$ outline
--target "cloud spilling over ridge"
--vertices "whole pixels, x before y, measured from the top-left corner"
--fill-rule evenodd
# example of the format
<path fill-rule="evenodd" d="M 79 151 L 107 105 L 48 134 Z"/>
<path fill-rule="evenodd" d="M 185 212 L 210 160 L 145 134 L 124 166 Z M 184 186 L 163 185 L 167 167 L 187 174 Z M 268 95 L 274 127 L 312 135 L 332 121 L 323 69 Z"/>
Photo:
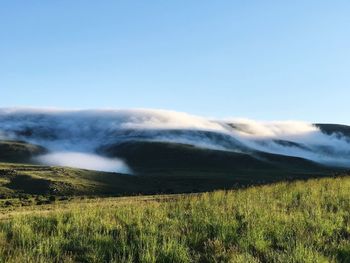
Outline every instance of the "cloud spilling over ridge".
<path fill-rule="evenodd" d="M 262 151 L 266 152 L 300 157 L 323 163 L 340 165 L 350 167 L 350 138 L 338 133 L 328 134 L 324 133 L 317 127 L 309 123 L 293 121 L 275 122 L 265 122 L 243 119 L 221 120 L 211 120 L 201 117 L 173 111 L 141 109 L 127 110 L 54 110 L 32 109 L 0 109 L 0 134 L 8 138 L 24 140 L 42 145 L 48 148 L 53 154 L 65 152 L 80 153 L 82 158 L 74 158 L 80 163 L 90 163 L 83 161 L 84 153 L 97 157 L 106 158 L 96 155 L 96 151 L 102 146 L 110 144 L 116 144 L 132 140 L 162 141 L 175 143 L 184 143 L 203 148 L 254 153 L 254 151 Z M 46 164 L 56 159 L 58 160 L 51 164 L 60 164 L 59 160 L 64 159 L 67 155 L 52 155 L 45 159 Z M 102 161 L 103 160 L 91 159 L 91 163 Z M 108 168 L 108 163 L 101 162 Z"/>
<path fill-rule="evenodd" d="M 245 137 L 255 138 L 259 138 L 272 139 L 276 138 L 289 140 L 300 137 L 304 137 L 306 136 L 320 131 L 316 126 L 305 122 L 295 121 L 278 121 L 264 122 L 246 119 L 234 119 L 228 122 L 235 123 L 239 134 Z"/>
<path fill-rule="evenodd" d="M 327 134 L 323 132 L 315 125 L 309 123 L 297 121 L 284 121 L 266 122 L 243 119 L 234 119 L 229 122 L 234 124 L 235 132 L 246 145 L 257 150 L 286 155 L 300 157 L 323 163 L 350 167 L 350 138 L 340 133 Z"/>

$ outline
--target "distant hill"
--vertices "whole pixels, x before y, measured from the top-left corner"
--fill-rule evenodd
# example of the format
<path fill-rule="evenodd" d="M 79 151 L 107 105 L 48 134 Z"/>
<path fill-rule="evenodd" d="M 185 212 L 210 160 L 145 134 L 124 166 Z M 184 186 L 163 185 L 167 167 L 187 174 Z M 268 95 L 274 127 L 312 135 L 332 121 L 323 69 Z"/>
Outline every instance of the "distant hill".
<path fill-rule="evenodd" d="M 340 134 L 344 136 L 349 137 L 349 141 L 350 139 L 350 126 L 337 124 L 323 124 L 317 123 L 316 126 L 321 129 L 321 131 L 329 135 L 334 134 Z"/>
<path fill-rule="evenodd" d="M 23 163 L 25 163 L 32 162 L 32 158 L 39 155 L 47 153 L 47 149 L 41 146 L 32 144 L 22 141 L 18 141 L 0 140 L 0 162 Z"/>
<path fill-rule="evenodd" d="M 144 173 L 173 173 L 177 171 L 186 172 L 204 171 L 209 172 L 218 172 L 222 173 L 233 174 L 239 171 L 270 170 L 285 170 L 289 169 L 290 172 L 297 171 L 317 171 L 326 170 L 326 167 L 305 159 L 256 151 L 252 151 L 248 153 L 237 151 L 236 152 L 201 148 L 190 145 L 176 143 L 141 141 L 129 141 L 120 144 L 110 145 L 103 147 L 99 151 L 111 157 L 116 157 L 124 159 L 135 170 L 141 174 Z"/>
<path fill-rule="evenodd" d="M 0 184 L 4 193 L 15 194 L 19 193 L 32 194 L 77 195 L 86 194 L 109 195 L 195 192 L 234 188 L 280 181 L 330 176 L 350 169 L 350 126 L 333 124 L 313 124 L 301 122 L 262 122 L 250 120 L 222 121 L 208 119 L 183 113 L 154 110 L 116 110 L 64 111 L 46 110 L 0 109 L 0 162 L 3 168 L 0 172 Z M 78 170 L 59 166 L 71 166 L 83 168 Z M 96 167 L 96 171 L 87 171 Z M 9 163 L 18 164 L 13 167 Z M 91 163 L 98 164 L 91 167 Z"/>

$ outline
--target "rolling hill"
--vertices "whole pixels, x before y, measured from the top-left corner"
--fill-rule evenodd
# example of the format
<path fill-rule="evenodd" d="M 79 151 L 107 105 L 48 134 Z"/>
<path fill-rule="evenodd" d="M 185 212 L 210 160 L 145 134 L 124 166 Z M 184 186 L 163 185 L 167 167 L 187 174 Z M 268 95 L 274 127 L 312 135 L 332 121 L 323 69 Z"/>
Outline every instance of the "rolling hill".
<path fill-rule="evenodd" d="M 28 143 L 24 141 L 18 141 L 0 140 L 0 162 L 6 162 L 25 163 L 29 163 L 31 162 L 33 157 L 41 155 L 47 153 L 47 149 L 41 146 Z"/>
<path fill-rule="evenodd" d="M 0 112 L 0 262 L 18 262 L 22 260 L 46 262 L 349 262 L 349 172 L 350 148 L 348 126 L 324 124 L 286 123 L 237 123 L 205 120 L 183 115 L 154 112 L 74 112 L 34 113 L 20 112 L 4 113 Z M 101 169 L 89 170 L 90 162 L 96 162 Z M 67 164 L 77 164 L 79 168 L 72 168 Z"/>
<path fill-rule="evenodd" d="M 234 188 L 280 181 L 329 176 L 347 171 L 350 166 L 349 126 L 331 124 L 283 123 L 267 123 L 239 120 L 234 122 L 210 120 L 181 113 L 149 110 L 89 111 L 0 110 L 0 131 L 1 193 L 6 196 L 15 196 L 19 194 L 38 195 L 118 195 L 199 192 Z M 91 162 L 102 162 L 95 171 L 86 170 Z M 121 169 L 118 165 L 104 170 L 104 164 L 122 163 L 127 169 Z M 81 169 L 66 167 L 73 163 Z"/>
<path fill-rule="evenodd" d="M 221 189 L 230 189 L 245 186 L 269 183 L 280 181 L 330 176 L 343 171 L 338 168 L 327 167 L 301 158 L 284 156 L 259 152 L 254 155 L 244 153 L 214 150 L 200 148 L 189 145 L 160 142 L 130 141 L 125 143 L 102 148 L 100 150 L 110 157 L 122 158 L 134 171 L 133 175 L 95 171 L 65 167 L 57 167 L 32 164 L 32 157 L 43 152 L 43 148 L 21 142 L 22 148 L 17 147 L 18 142 L 7 142 L 3 144 L 8 148 L 6 159 L 0 159 L 0 195 L 4 198 L 41 195 L 48 196 L 77 196 L 81 195 L 98 196 L 132 195 L 139 194 L 174 193 L 200 192 Z M 26 160 L 17 158 L 17 154 L 29 158 Z M 14 163 L 20 160 L 28 164 Z M 36 149 L 39 151 L 31 151 L 27 149 Z M 9 147 L 12 143 L 14 147 Z"/>

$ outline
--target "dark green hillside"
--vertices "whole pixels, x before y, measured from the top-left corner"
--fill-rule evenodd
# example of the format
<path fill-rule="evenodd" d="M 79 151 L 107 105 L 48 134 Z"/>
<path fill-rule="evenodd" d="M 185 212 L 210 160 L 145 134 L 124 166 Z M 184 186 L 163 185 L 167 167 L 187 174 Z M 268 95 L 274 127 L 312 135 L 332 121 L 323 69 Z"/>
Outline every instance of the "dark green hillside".
<path fill-rule="evenodd" d="M 0 140 L 0 162 L 24 163 L 26 163 L 31 162 L 31 158 L 41 154 L 43 154 L 47 152 L 45 148 L 41 146 L 28 143 L 27 143 L 23 141 L 16 141 Z"/>
<path fill-rule="evenodd" d="M 286 156 L 254 151 L 248 153 L 206 149 L 184 144 L 162 142 L 140 141 L 128 141 L 128 142 L 107 146 L 99 150 L 109 156 L 122 158 L 139 174 L 152 174 L 161 172 L 165 175 L 177 172 L 194 172 L 221 173 L 234 176 L 243 173 L 242 174 L 267 171 L 271 172 L 276 171 L 281 172 L 282 170 L 285 174 L 297 172 L 303 173 L 318 172 L 324 172 L 328 170 L 326 167 L 301 158 Z"/>
<path fill-rule="evenodd" d="M 44 166 L 0 163 L 0 198 L 20 198 L 23 196 L 42 196 L 46 197 L 53 196 L 111 196 L 168 193 L 182 193 L 211 191 L 219 189 L 228 189 L 288 180 L 304 179 L 334 175 L 334 171 L 330 171 L 326 169 L 313 173 L 305 170 L 295 171 L 272 168 L 268 165 L 259 167 L 252 167 L 246 166 L 245 169 L 227 170 L 222 169 L 215 170 L 183 169 L 171 170 L 163 168 L 154 169 L 139 175 L 128 175 L 59 167 L 50 167 Z"/>
<path fill-rule="evenodd" d="M 108 173 L 78 169 L 63 167 L 53 167 L 33 165 L 14 164 L 0 163 L 0 193 L 3 198 L 7 198 L 17 197 L 23 195 L 43 195 L 47 196 L 51 195 L 62 196 L 66 195 L 70 196 L 87 195 L 94 195 L 92 196 L 103 195 L 135 194 L 138 192 L 137 183 L 139 183 L 137 179 L 129 175 L 125 175 L 114 173 Z M 145 183 L 145 193 L 151 188 Z"/>
<path fill-rule="evenodd" d="M 29 163 L 32 157 L 47 152 L 43 147 L 19 141 L 1 141 L 0 146 L 0 173 L 0 196 L 11 198 L 22 195 L 67 196 L 87 195 L 91 196 L 148 194 L 163 193 L 181 193 L 211 191 L 219 189 L 230 189 L 238 187 L 268 183 L 287 180 L 303 179 L 328 176 L 339 172 L 338 169 L 329 168 L 301 158 L 252 151 L 248 153 L 204 149 L 184 144 L 146 141 L 130 141 L 119 144 L 106 146 L 100 149 L 99 152 L 112 157 L 118 157 L 124 159 L 133 171 L 135 175 L 127 175 L 78 169 L 19 164 L 19 162 Z"/>
<path fill-rule="evenodd" d="M 243 153 L 213 150 L 205 149 L 185 144 L 161 142 L 141 141 L 129 141 L 124 143 L 108 146 L 100 150 L 109 156 L 122 158 L 126 160 L 131 167 L 141 173 L 149 172 L 160 169 L 169 171 L 176 170 L 185 170 L 226 171 L 251 168 L 262 169 L 270 169 L 272 166 L 248 154 Z"/>
<path fill-rule="evenodd" d="M 315 124 L 317 127 L 321 129 L 321 131 L 325 133 L 330 135 L 331 134 L 341 134 L 350 138 L 350 126 L 337 124 Z"/>

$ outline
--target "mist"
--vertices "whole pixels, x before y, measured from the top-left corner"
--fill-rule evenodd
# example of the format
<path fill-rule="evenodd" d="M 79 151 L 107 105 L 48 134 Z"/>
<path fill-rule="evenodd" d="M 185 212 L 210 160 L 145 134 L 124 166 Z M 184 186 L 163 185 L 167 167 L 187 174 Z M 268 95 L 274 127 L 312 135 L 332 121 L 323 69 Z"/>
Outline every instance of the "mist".
<path fill-rule="evenodd" d="M 117 159 L 108 158 L 94 154 L 75 152 L 55 152 L 36 157 L 35 160 L 42 164 L 51 165 L 65 166 L 69 167 L 86 169 L 100 171 L 111 172 L 115 172 L 127 174 L 131 174 L 132 173 L 129 167 L 121 160 Z"/>
<path fill-rule="evenodd" d="M 291 156 L 300 157 L 324 164 L 334 165 L 339 166 L 350 167 L 350 138 L 339 132 L 328 134 L 324 133 L 316 125 L 304 122 L 296 121 L 273 121 L 267 122 L 244 119 L 234 119 L 229 121 L 234 124 L 236 128 L 234 131 L 243 143 L 254 149 L 266 152 Z"/>
<path fill-rule="evenodd" d="M 311 123 L 296 121 L 285 121 L 267 122 L 244 119 L 233 119 L 215 120 L 180 112 L 144 109 L 122 110 L 64 110 L 22 109 L 14 108 L 10 109 L 0 109 L 0 138 L 7 139 L 23 140 L 41 145 L 47 148 L 50 153 L 37 159 L 42 163 L 52 165 L 58 165 L 105 171 L 124 172 L 132 171 L 122 160 L 109 158 L 98 153 L 98 149 L 103 146 L 131 141 L 154 141 L 189 144 L 200 148 L 251 153 L 259 151 L 299 157 L 321 163 L 350 167 L 350 138 L 339 132 L 327 134 Z"/>

